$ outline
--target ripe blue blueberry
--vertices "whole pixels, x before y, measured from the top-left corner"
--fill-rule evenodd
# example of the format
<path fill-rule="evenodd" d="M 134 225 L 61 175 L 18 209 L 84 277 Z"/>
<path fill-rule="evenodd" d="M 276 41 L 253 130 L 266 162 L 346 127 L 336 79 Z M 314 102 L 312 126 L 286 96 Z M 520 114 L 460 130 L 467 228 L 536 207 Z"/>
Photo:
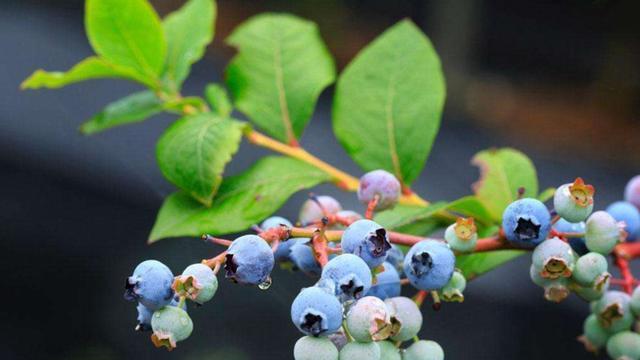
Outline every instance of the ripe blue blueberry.
<path fill-rule="evenodd" d="M 274 260 L 279 263 L 284 263 L 291 262 L 290 252 L 292 247 L 297 242 L 299 238 L 291 238 L 291 239 L 280 241 L 274 253 Z"/>
<path fill-rule="evenodd" d="M 216 292 L 218 287 L 218 280 L 212 269 L 208 266 L 201 263 L 196 263 L 187 267 L 180 276 L 176 277 L 173 284 L 173 288 L 177 295 L 184 296 L 198 304 L 202 304 L 212 299 Z"/>
<path fill-rule="evenodd" d="M 138 301 L 149 309 L 153 311 L 157 310 L 169 304 L 173 298 L 173 291 L 171 287 L 174 279 L 172 272 L 166 265 L 156 260 L 146 260 L 139 264 L 134 270 L 133 274 L 125 280 L 125 299 L 132 301 Z"/>
<path fill-rule="evenodd" d="M 529 247 L 533 247 L 545 240 L 548 235 L 551 228 L 551 218 L 548 210 L 543 203 L 535 199 L 527 198 L 514 201 L 508 206 L 503 213 L 502 220 L 503 230 L 508 241 L 521 246 Z"/>
<path fill-rule="evenodd" d="M 355 255 L 346 253 L 337 256 L 329 261 L 322 270 L 322 279 L 331 279 L 335 285 L 335 294 L 341 301 L 345 301 L 358 299 L 365 295 L 371 287 L 372 283 L 372 279 L 371 270 L 361 258 Z"/>
<path fill-rule="evenodd" d="M 541 242 L 535 249 L 532 255 L 532 263 L 543 278 L 552 279 L 556 279 L 562 277 L 570 277 L 575 266 L 576 258 L 574 253 L 569 244 L 556 237 Z"/>
<path fill-rule="evenodd" d="M 367 342 L 384 340 L 398 332 L 399 326 L 398 321 L 392 324 L 389 312 L 385 303 L 377 297 L 367 296 L 360 299 L 350 307 L 346 317 L 346 325 L 351 336 L 358 342 Z"/>
<path fill-rule="evenodd" d="M 294 360 L 338 360 L 339 356 L 339 352 L 335 345 L 326 337 L 303 336 L 297 341 L 294 347 Z"/>
<path fill-rule="evenodd" d="M 572 223 L 565 220 L 561 218 L 553 227 L 557 231 L 563 233 L 585 233 L 586 226 L 584 222 Z M 568 238 L 569 244 L 578 255 L 583 255 L 589 252 L 586 246 L 584 236 L 580 237 L 572 236 Z"/>
<path fill-rule="evenodd" d="M 376 280 L 367 293 L 367 296 L 374 296 L 383 300 L 389 298 L 399 296 L 401 292 L 401 288 L 400 277 L 395 267 L 388 262 L 383 263 L 384 271 L 376 275 Z"/>
<path fill-rule="evenodd" d="M 288 220 L 285 218 L 278 216 L 273 216 L 264 220 L 260 226 L 262 230 L 267 230 L 274 227 L 284 226 L 288 227 L 292 227 L 292 223 Z"/>
<path fill-rule="evenodd" d="M 315 201 L 311 199 L 306 200 L 301 209 L 299 215 L 299 220 L 302 225 L 305 226 L 321 220 L 325 215 L 321 208 L 330 214 L 335 214 L 343 209 L 338 201 L 332 197 L 328 196 L 318 196 L 314 199 L 321 204 L 322 208 Z"/>
<path fill-rule="evenodd" d="M 315 257 L 311 246 L 311 242 L 309 238 L 294 238 L 287 241 L 296 241 L 290 248 L 289 257 L 294 265 L 294 269 L 299 270 L 308 275 L 317 276 L 322 272 L 322 269 Z"/>
<path fill-rule="evenodd" d="M 227 251 L 225 265 L 225 277 L 237 283 L 256 285 L 267 282 L 270 274 L 274 266 L 274 256 L 271 248 L 266 241 L 256 235 L 246 235 L 238 238 L 232 242 Z"/>
<path fill-rule="evenodd" d="M 587 248 L 591 251 L 606 255 L 610 253 L 613 249 L 622 239 L 620 226 L 611 215 L 604 211 L 595 211 L 589 218 L 586 223 L 585 240 Z"/>
<path fill-rule="evenodd" d="M 341 246 L 344 253 L 349 253 L 354 254 L 362 258 L 370 268 L 374 268 L 382 264 L 386 259 L 388 251 L 391 247 L 386 230 L 374 221 L 363 219 L 352 223 L 344 232 L 342 236 Z"/>
<path fill-rule="evenodd" d="M 640 175 L 636 175 L 628 182 L 625 188 L 624 199 L 640 209 Z"/>
<path fill-rule="evenodd" d="M 394 175 L 384 170 L 374 170 L 363 175 L 360 179 L 357 195 L 359 200 L 366 205 L 377 197 L 378 201 L 375 210 L 383 210 L 391 208 L 395 206 L 401 194 L 401 185 Z"/>
<path fill-rule="evenodd" d="M 319 287 L 314 287 L 303 288 L 293 301 L 291 308 L 291 318 L 293 323 L 302 333 L 313 336 L 326 335 L 337 332 L 341 326 L 343 315 L 343 309 L 341 304 L 334 295 Z"/>
<path fill-rule="evenodd" d="M 386 261 L 394 266 L 399 274 L 403 273 L 404 258 L 404 254 L 400 248 L 400 247 L 394 244 L 391 244 L 391 249 L 389 249 L 387 253 L 387 257 Z"/>
<path fill-rule="evenodd" d="M 410 346 L 406 349 L 403 355 L 403 360 L 444 360 L 444 352 L 442 348 L 439 344 L 434 341 L 426 340 L 420 340 L 415 342 Z"/>
<path fill-rule="evenodd" d="M 156 347 L 167 347 L 168 351 L 174 349 L 179 341 L 182 341 L 189 337 L 193 329 L 193 323 L 186 311 L 180 308 L 173 306 L 167 306 L 154 312 L 151 321 L 151 325 L 153 332 L 151 339 Z"/>
<path fill-rule="evenodd" d="M 559 216 L 570 222 L 578 222 L 583 221 L 590 215 L 593 210 L 593 200 L 594 188 L 590 185 L 586 185 L 581 178 L 577 178 L 574 183 L 564 184 L 557 189 L 554 195 L 554 207 Z"/>
<path fill-rule="evenodd" d="M 407 253 L 404 262 L 404 272 L 413 286 L 421 290 L 438 290 L 444 287 L 449 281 L 454 271 L 455 263 L 455 256 L 446 243 L 428 239 L 414 244 Z"/>
<path fill-rule="evenodd" d="M 395 341 L 405 341 L 410 339 L 417 335 L 422 326 L 423 319 L 421 311 L 412 299 L 405 297 L 396 297 L 392 298 L 389 298 L 384 301 L 388 309 L 392 324 L 399 324 L 399 331 L 394 331 L 395 333 L 391 339 Z"/>
<path fill-rule="evenodd" d="M 635 241 L 640 235 L 640 211 L 632 203 L 621 201 L 613 203 L 607 207 L 606 212 L 610 214 L 616 221 L 623 221 L 625 225 L 624 229 L 627 233 L 627 241 Z"/>
<path fill-rule="evenodd" d="M 607 353 L 611 359 L 618 360 L 640 360 L 640 334 L 630 331 L 624 331 L 613 335 L 608 339 L 606 347 L 607 349 Z"/>

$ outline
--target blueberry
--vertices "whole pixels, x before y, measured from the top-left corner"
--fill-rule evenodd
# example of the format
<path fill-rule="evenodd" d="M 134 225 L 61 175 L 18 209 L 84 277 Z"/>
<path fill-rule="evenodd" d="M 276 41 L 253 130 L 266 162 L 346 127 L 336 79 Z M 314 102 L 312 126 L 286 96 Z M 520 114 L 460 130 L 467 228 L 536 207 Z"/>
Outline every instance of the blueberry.
<path fill-rule="evenodd" d="M 458 218 L 455 223 L 452 224 L 446 229 L 444 237 L 445 239 L 453 250 L 461 252 L 469 252 L 474 250 L 478 239 L 476 226 L 475 226 L 473 218 Z"/>
<path fill-rule="evenodd" d="M 635 206 L 640 209 L 640 174 L 630 179 L 625 188 L 624 197 L 625 200 L 631 203 Z"/>
<path fill-rule="evenodd" d="M 225 265 L 225 277 L 237 283 L 256 285 L 266 282 L 274 266 L 274 256 L 271 248 L 266 241 L 256 235 L 245 235 L 234 240 L 227 250 Z"/>
<path fill-rule="evenodd" d="M 528 247 L 532 247 L 545 240 L 549 233 L 551 226 L 551 218 L 548 210 L 543 203 L 535 199 L 527 198 L 514 201 L 508 206 L 503 213 L 502 220 L 503 229 L 507 240 L 517 245 Z"/>
<path fill-rule="evenodd" d="M 593 200 L 594 188 L 590 185 L 586 185 L 581 178 L 577 178 L 574 183 L 564 184 L 557 189 L 554 195 L 554 207 L 559 216 L 568 221 L 573 223 L 583 221 L 590 215 L 593 210 Z"/>
<path fill-rule="evenodd" d="M 444 360 L 444 352 L 441 346 L 437 343 L 433 341 L 427 340 L 420 340 L 415 342 L 404 351 L 403 360 Z"/>
<path fill-rule="evenodd" d="M 386 261 L 394 266 L 400 275 L 403 273 L 404 256 L 403 252 L 399 246 L 391 243 L 391 249 L 389 249 L 387 253 L 387 257 Z"/>
<path fill-rule="evenodd" d="M 608 291 L 610 284 L 610 277 L 606 277 L 606 278 L 603 282 L 597 283 L 589 287 L 584 287 L 576 283 L 571 284 L 571 289 L 575 294 L 581 298 L 586 301 L 594 302 L 602 298 L 604 294 Z"/>
<path fill-rule="evenodd" d="M 398 321 L 392 324 L 389 312 L 385 303 L 377 297 L 367 296 L 360 299 L 354 304 L 350 308 L 347 314 L 346 323 L 350 335 L 358 342 L 367 342 L 384 340 L 398 331 L 399 325 Z"/>
<path fill-rule="evenodd" d="M 606 212 L 610 214 L 616 221 L 624 221 L 625 225 L 624 229 L 627 233 L 627 241 L 635 241 L 640 235 L 640 212 L 632 203 L 621 201 L 613 203 L 607 207 Z"/>
<path fill-rule="evenodd" d="M 299 216 L 299 220 L 302 225 L 305 226 L 321 220 L 325 215 L 320 207 L 314 200 L 308 199 L 303 205 L 300 211 Z M 329 214 L 334 214 L 342 210 L 342 207 L 338 201 L 333 198 L 329 196 L 318 196 L 315 198 Z"/>
<path fill-rule="evenodd" d="M 640 286 L 636 286 L 631 296 L 630 303 L 630 308 L 632 312 L 636 317 L 640 318 Z"/>
<path fill-rule="evenodd" d="M 340 360 L 381 360 L 381 352 L 377 342 L 372 342 L 367 343 L 353 342 L 349 342 L 340 350 L 339 357 Z"/>
<path fill-rule="evenodd" d="M 291 248 L 297 242 L 299 238 L 292 238 L 284 241 L 280 241 L 274 253 L 274 260 L 279 263 L 283 263 L 292 262 L 290 255 Z"/>
<path fill-rule="evenodd" d="M 385 229 L 374 221 L 363 219 L 352 223 L 344 232 L 342 236 L 341 246 L 344 253 L 349 253 L 354 254 L 362 258 L 371 269 L 381 265 L 385 261 L 388 251 L 391 247 L 387 233 Z"/>
<path fill-rule="evenodd" d="M 624 331 L 614 335 L 608 340 L 606 345 L 607 353 L 611 359 L 618 360 L 640 360 L 640 334 L 630 331 Z"/>
<path fill-rule="evenodd" d="M 342 301 L 358 299 L 365 295 L 371 287 L 372 283 L 372 279 L 371 270 L 361 258 L 355 255 L 346 253 L 339 255 L 329 261 L 322 270 L 322 279 L 331 279 L 335 285 L 335 294 Z"/>
<path fill-rule="evenodd" d="M 341 326 L 343 313 L 342 306 L 336 297 L 320 287 L 311 287 L 302 289 L 293 302 L 291 308 L 291 319 L 295 326 L 302 332 L 307 335 L 317 336 L 322 335 L 326 335 L 337 332 Z"/>
<path fill-rule="evenodd" d="M 454 271 L 455 263 L 455 256 L 447 244 L 439 241 L 427 239 L 414 244 L 407 253 L 404 262 L 404 272 L 413 286 L 421 290 L 438 290 L 445 286 L 449 281 Z"/>
<path fill-rule="evenodd" d="M 377 343 L 380 349 L 381 353 L 381 360 L 402 360 L 401 354 L 398 348 L 390 341 L 379 341 Z"/>
<path fill-rule="evenodd" d="M 294 265 L 294 269 L 299 270 L 308 275 L 317 276 L 323 271 L 321 267 L 315 258 L 313 250 L 311 246 L 311 240 L 308 238 L 294 238 L 287 241 L 296 241 L 290 248 L 289 257 Z"/>
<path fill-rule="evenodd" d="M 278 216 L 273 216 L 264 220 L 260 226 L 262 230 L 267 230 L 274 227 L 278 227 L 283 225 L 287 227 L 291 227 L 293 226 L 291 222 L 285 218 Z"/>
<path fill-rule="evenodd" d="M 609 214 L 603 211 L 595 211 L 589 218 L 586 223 L 585 240 L 587 248 L 591 251 L 606 255 L 610 253 L 613 249 L 621 240 L 621 230 L 615 219 Z"/>
<path fill-rule="evenodd" d="M 147 331 L 151 330 L 151 321 L 153 312 L 142 304 L 143 303 L 138 303 L 136 308 L 138 313 L 137 319 L 138 323 L 135 329 L 137 331 Z M 180 304 L 178 295 L 177 297 L 176 295 L 168 306 L 172 306 L 176 307 Z M 187 310 L 186 303 L 183 302 L 181 308 L 185 311 Z"/>
<path fill-rule="evenodd" d="M 546 300 L 554 302 L 560 302 L 568 297 L 570 293 L 568 286 L 569 286 L 569 279 L 564 277 L 558 278 L 552 280 L 541 277 L 539 272 L 536 267 L 532 264 L 530 268 L 530 277 L 533 283 L 543 288 L 544 288 L 544 296 Z"/>
<path fill-rule="evenodd" d="M 466 287 L 466 280 L 463 274 L 459 271 L 454 271 L 454 272 L 450 280 L 440 292 L 443 300 L 449 302 L 464 302 L 464 297 L 463 292 Z"/>
<path fill-rule="evenodd" d="M 395 206 L 401 194 L 401 187 L 400 183 L 395 176 L 388 172 L 383 170 L 374 170 L 363 175 L 360 179 L 359 185 L 357 193 L 358 198 L 362 203 L 367 204 L 377 196 L 379 200 L 374 210 L 383 210 L 391 208 Z"/>
<path fill-rule="evenodd" d="M 564 233 L 584 233 L 586 228 L 585 222 L 572 223 L 567 221 L 563 219 L 561 219 L 552 226 L 556 231 Z M 569 244 L 578 255 L 583 255 L 589 252 L 586 246 L 584 237 L 568 237 Z"/>
<path fill-rule="evenodd" d="M 303 336 L 295 343 L 294 350 L 294 360 L 338 360 L 339 356 L 338 350 L 331 340 L 325 337 Z"/>
<path fill-rule="evenodd" d="M 198 304 L 202 304 L 212 299 L 216 292 L 218 287 L 218 281 L 216 276 L 211 268 L 201 263 L 196 263 L 187 267 L 180 276 L 176 277 L 173 286 L 174 289 L 178 295 L 187 297 Z"/>
<path fill-rule="evenodd" d="M 384 301 L 388 308 L 392 323 L 398 323 L 400 327 L 398 332 L 392 336 L 392 340 L 397 341 L 406 341 L 417 335 L 422 326 L 423 319 L 421 311 L 412 299 L 405 297 L 396 297 L 392 298 L 389 298 Z"/>
<path fill-rule="evenodd" d="M 146 260 L 139 264 L 134 270 L 133 274 L 125 281 L 125 299 L 132 301 L 137 300 L 149 309 L 153 311 L 157 310 L 169 304 L 173 298 L 173 291 L 171 287 L 174 279 L 172 272 L 167 266 L 156 260 Z"/>
<path fill-rule="evenodd" d="M 562 277 L 570 277 L 575 266 L 576 259 L 573 251 L 569 244 L 556 237 L 551 239 L 545 240 L 536 247 L 532 255 L 532 263 L 543 278 L 552 279 L 556 279 Z"/>
<path fill-rule="evenodd" d="M 599 253 L 592 252 L 582 256 L 577 260 L 574 271 L 572 276 L 575 281 L 582 286 L 588 287 L 597 286 L 601 286 L 608 281 L 610 275 L 607 271 L 608 267 L 607 259 Z"/>
<path fill-rule="evenodd" d="M 363 216 L 356 212 L 351 210 L 342 210 L 338 212 L 337 211 L 336 216 L 337 216 L 344 220 L 346 220 L 349 224 L 355 222 L 355 221 L 363 219 Z M 346 226 L 340 223 L 336 223 L 328 227 L 328 229 L 338 230 L 342 230 L 346 228 Z"/>
<path fill-rule="evenodd" d="M 583 327 L 583 335 L 579 339 L 585 346 L 586 350 L 594 353 L 605 346 L 610 335 L 599 323 L 596 316 L 592 314 L 586 318 Z"/>
<path fill-rule="evenodd" d="M 367 293 L 368 296 L 374 296 L 383 300 L 387 298 L 399 296 L 401 292 L 401 288 L 400 277 L 395 267 L 388 262 L 383 263 L 384 271 L 376 275 L 376 280 Z"/>
<path fill-rule="evenodd" d="M 166 346 L 170 351 L 176 347 L 177 342 L 184 340 L 189 337 L 193 329 L 193 323 L 186 311 L 180 308 L 172 306 L 167 306 L 154 312 L 151 321 L 151 325 L 153 332 L 151 339 L 156 347 Z"/>
<path fill-rule="evenodd" d="M 601 326 L 611 333 L 617 332 L 630 329 L 633 323 L 634 318 L 630 308 L 630 297 L 628 294 L 618 291 L 607 291 L 601 299 L 596 302 L 594 306 L 593 313 L 596 315 Z"/>

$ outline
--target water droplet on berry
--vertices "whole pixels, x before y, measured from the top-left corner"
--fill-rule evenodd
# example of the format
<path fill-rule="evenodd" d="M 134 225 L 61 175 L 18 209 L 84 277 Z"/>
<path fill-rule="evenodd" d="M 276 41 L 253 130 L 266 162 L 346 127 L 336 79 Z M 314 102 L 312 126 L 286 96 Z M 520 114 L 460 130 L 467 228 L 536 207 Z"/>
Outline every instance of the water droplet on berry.
<path fill-rule="evenodd" d="M 258 283 L 258 288 L 262 290 L 266 290 L 269 289 L 272 284 L 272 280 L 271 277 L 267 277 L 267 279 L 263 282 L 259 284 Z"/>

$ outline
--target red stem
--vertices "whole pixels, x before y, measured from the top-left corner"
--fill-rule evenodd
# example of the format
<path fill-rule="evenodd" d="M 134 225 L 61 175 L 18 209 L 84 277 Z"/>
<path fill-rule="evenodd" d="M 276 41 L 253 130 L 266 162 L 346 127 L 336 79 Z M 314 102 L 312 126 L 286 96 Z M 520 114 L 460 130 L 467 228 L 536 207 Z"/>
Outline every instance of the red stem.
<path fill-rule="evenodd" d="M 614 256 L 616 265 L 619 269 L 624 283 L 622 284 L 623 290 L 629 294 L 633 293 L 633 286 L 635 281 L 636 281 L 632 274 L 630 269 L 628 260 L 620 256 Z"/>

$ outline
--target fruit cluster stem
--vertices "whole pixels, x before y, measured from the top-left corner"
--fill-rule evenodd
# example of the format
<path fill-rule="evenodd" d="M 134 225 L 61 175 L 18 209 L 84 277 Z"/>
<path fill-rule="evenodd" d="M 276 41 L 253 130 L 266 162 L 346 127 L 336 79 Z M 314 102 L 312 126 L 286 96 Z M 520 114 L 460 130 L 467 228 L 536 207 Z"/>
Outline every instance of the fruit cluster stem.
<path fill-rule="evenodd" d="M 636 280 L 635 279 L 630 269 L 629 262 L 628 260 L 620 256 L 615 256 L 614 254 L 615 264 L 619 269 L 622 277 L 623 282 L 622 286 L 623 290 L 629 294 L 633 293 L 633 287 Z"/>

